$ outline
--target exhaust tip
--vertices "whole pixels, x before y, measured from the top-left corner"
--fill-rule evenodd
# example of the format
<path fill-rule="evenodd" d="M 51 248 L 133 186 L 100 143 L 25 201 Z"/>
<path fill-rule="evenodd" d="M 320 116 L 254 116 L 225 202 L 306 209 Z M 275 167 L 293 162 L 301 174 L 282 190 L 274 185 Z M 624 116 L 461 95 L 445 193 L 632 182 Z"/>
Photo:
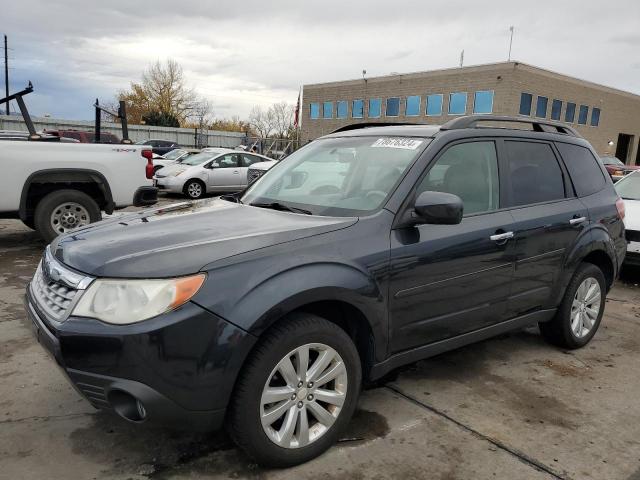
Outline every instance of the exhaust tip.
<path fill-rule="evenodd" d="M 136 423 L 140 423 L 146 420 L 147 416 L 147 413 L 143 403 L 138 399 L 129 393 L 119 390 L 112 390 L 108 396 L 109 403 L 110 403 L 118 415 L 129 421 Z"/>

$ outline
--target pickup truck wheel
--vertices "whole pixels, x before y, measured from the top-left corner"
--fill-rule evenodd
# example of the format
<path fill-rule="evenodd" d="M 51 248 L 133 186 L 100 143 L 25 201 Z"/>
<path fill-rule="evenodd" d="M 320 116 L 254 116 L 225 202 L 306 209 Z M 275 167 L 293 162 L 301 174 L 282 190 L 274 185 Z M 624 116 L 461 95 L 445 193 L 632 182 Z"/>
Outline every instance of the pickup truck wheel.
<path fill-rule="evenodd" d="M 101 220 L 101 210 L 94 200 L 86 194 L 77 190 L 66 189 L 53 192 L 45 196 L 36 206 L 34 221 L 35 228 L 46 241 L 50 242 L 59 235 L 74 229 Z"/>
<path fill-rule="evenodd" d="M 279 467 L 293 466 L 307 461 L 321 454 L 335 443 L 354 413 L 361 385 L 361 362 L 354 343 L 344 330 L 329 321 L 311 314 L 295 314 L 289 316 L 270 330 L 260 342 L 248 360 L 237 382 L 232 401 L 227 426 L 236 443 L 261 465 Z"/>
<path fill-rule="evenodd" d="M 205 186 L 203 182 L 196 179 L 191 180 L 187 181 L 183 189 L 185 195 L 192 199 L 198 199 L 202 197 L 205 193 Z"/>
<path fill-rule="evenodd" d="M 548 322 L 539 324 L 542 335 L 548 342 L 563 348 L 574 349 L 583 347 L 593 338 L 600 324 L 604 312 L 606 288 L 605 278 L 601 270 L 595 265 L 588 263 L 584 263 L 577 270 L 567 288 L 562 301 L 554 318 Z"/>

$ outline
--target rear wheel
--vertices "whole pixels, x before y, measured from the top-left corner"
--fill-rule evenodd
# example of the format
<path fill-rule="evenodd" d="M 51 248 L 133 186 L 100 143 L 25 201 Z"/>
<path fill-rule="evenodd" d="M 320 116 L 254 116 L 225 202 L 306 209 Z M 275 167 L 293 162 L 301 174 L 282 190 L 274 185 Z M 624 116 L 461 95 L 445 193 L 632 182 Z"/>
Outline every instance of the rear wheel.
<path fill-rule="evenodd" d="M 604 311 L 606 284 L 604 276 L 601 270 L 593 264 L 585 263 L 578 268 L 567 288 L 561 304 L 555 316 L 551 321 L 540 324 L 540 329 L 544 338 L 551 343 L 564 348 L 573 349 L 585 346 L 594 336 L 600 324 Z"/>
<path fill-rule="evenodd" d="M 100 208 L 94 200 L 86 194 L 77 190 L 66 189 L 53 192 L 45 196 L 37 205 L 35 210 L 34 223 L 35 228 L 46 241 L 50 242 L 59 235 L 100 220 L 101 216 Z"/>
<path fill-rule="evenodd" d="M 350 337 L 338 326 L 322 318 L 308 314 L 296 314 L 285 319 L 265 336 L 248 361 L 238 381 L 231 406 L 228 428 L 236 443 L 261 465 L 285 467 L 303 463 L 321 454 L 333 444 L 352 416 L 357 404 L 361 381 L 361 368 L 358 353 Z"/>
<path fill-rule="evenodd" d="M 183 191 L 185 195 L 192 199 L 198 199 L 202 197 L 205 193 L 205 186 L 203 182 L 197 179 L 193 179 L 186 182 Z"/>

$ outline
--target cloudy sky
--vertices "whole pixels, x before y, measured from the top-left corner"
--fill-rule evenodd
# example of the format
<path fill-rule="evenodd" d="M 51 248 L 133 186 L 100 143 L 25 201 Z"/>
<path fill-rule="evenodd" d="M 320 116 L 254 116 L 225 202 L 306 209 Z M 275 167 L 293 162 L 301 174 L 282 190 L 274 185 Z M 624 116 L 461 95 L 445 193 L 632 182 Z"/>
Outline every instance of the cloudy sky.
<path fill-rule="evenodd" d="M 83 0 L 2 1 L 0 32 L 9 35 L 11 90 L 19 90 L 31 79 L 36 89 L 27 99 L 33 115 L 49 114 L 60 118 L 91 119 L 93 99 L 112 100 L 117 92 L 137 80 L 148 63 L 172 57 L 183 66 L 188 83 L 213 103 L 217 117 L 246 116 L 253 105 L 285 101 L 295 103 L 300 84 L 361 77 L 362 68 L 371 76 L 457 66 L 461 49 L 465 51 L 465 65 L 505 61 L 508 55 L 509 25 L 514 25 L 513 59 L 640 94 L 640 1 L 632 0 L 496 1 L 407 1 L 349 0 L 301 1 L 105 0 L 98 2 Z"/>

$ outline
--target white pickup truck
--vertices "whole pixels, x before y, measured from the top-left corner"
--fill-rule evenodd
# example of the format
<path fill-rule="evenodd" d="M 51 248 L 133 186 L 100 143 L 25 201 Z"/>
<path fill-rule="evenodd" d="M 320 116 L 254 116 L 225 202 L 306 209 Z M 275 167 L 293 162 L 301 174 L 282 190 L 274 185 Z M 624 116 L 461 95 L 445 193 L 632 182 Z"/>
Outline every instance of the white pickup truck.
<path fill-rule="evenodd" d="M 157 200 L 157 190 L 152 184 L 153 168 L 151 147 L 143 145 L 89 144 L 41 141 L 0 140 L 0 218 L 18 218 L 27 226 L 36 230 L 48 242 L 60 234 L 81 226 L 101 220 L 101 211 L 111 214 L 114 210 L 133 205 L 138 206 L 153 205 Z"/>

